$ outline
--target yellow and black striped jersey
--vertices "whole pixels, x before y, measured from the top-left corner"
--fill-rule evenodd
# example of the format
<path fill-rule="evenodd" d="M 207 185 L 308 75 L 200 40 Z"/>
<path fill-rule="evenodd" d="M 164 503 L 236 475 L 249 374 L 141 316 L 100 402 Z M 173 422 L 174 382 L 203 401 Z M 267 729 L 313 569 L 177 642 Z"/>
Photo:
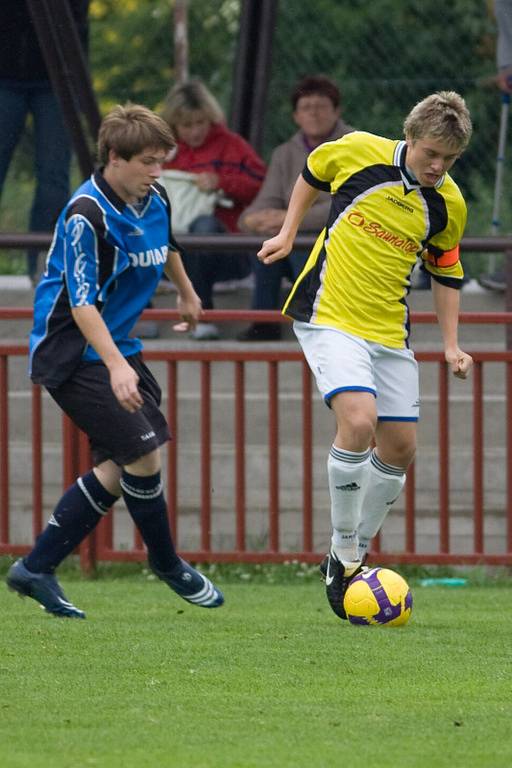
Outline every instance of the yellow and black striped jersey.
<path fill-rule="evenodd" d="M 405 300 L 410 288 L 410 275 L 419 255 L 423 258 L 426 268 L 436 280 L 455 288 L 462 285 L 463 272 L 459 257 L 459 246 L 466 220 L 466 206 L 458 186 L 446 173 L 434 187 L 421 187 L 406 168 L 406 142 L 388 139 L 358 130 L 337 140 L 320 145 L 308 157 L 303 177 L 311 186 L 331 192 L 332 200 L 329 217 L 287 299 L 283 312 L 297 320 L 337 328 L 374 342 L 397 348 L 406 346 L 409 329 L 409 311 Z"/>

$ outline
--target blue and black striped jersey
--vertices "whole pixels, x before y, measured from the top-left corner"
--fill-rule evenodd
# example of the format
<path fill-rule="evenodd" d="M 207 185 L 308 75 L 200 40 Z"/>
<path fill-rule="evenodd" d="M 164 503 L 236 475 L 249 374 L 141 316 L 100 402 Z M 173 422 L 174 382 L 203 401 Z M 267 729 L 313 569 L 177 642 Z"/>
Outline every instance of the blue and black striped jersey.
<path fill-rule="evenodd" d="M 98 361 L 99 356 L 83 337 L 72 316 L 71 308 L 92 305 L 98 309 L 114 341 L 124 356 L 135 354 L 142 349 L 141 340 L 129 337 L 133 327 L 150 300 L 162 275 L 169 251 L 180 251 L 171 232 L 170 204 L 164 188 L 157 183 L 153 184 L 149 193 L 137 206 L 127 204 L 119 198 L 98 171 L 78 189 L 59 217 L 47 258 L 45 271 L 35 293 L 33 328 L 30 337 L 30 375 L 33 381 L 55 388 L 70 376 L 81 361 Z"/>

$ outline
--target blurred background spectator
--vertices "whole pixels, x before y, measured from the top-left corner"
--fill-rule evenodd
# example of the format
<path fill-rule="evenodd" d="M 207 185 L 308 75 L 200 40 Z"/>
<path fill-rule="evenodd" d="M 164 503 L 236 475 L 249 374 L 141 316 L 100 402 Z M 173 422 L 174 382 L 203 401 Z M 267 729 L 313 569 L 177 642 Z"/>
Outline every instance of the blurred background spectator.
<path fill-rule="evenodd" d="M 35 191 L 30 212 L 29 231 L 52 232 L 57 217 L 69 196 L 69 181 L 71 150 L 70 140 L 62 115 L 58 100 L 53 91 L 29 11 L 25 0 L 2 0 L 0 19 L 0 196 L 14 151 L 24 131 L 28 114 L 33 118 Z M 89 0 L 67 0 L 76 23 L 83 47 L 87 49 L 87 20 Z M 38 278 L 38 250 L 30 249 L 27 254 L 27 273 L 34 284 Z"/>
<path fill-rule="evenodd" d="M 497 85 L 504 94 L 510 95 L 512 91 L 512 0 L 494 0 L 494 9 L 497 27 L 496 63 L 497 67 Z M 502 292 L 506 290 L 506 282 L 505 267 L 501 266 L 490 273 L 481 274 L 479 278 L 480 285 L 487 289 Z M 509 111 L 509 104 L 505 107 Z"/>
<path fill-rule="evenodd" d="M 496 55 L 497 73 L 497 80 L 499 88 L 506 93 L 512 93 L 512 0 L 495 0 L 494 4 L 497 27 L 498 31 Z"/>
<path fill-rule="evenodd" d="M 293 187 L 297 178 L 302 171 L 308 154 L 321 143 L 339 138 L 354 129 L 341 119 L 341 94 L 335 82 L 325 75 L 313 75 L 302 78 L 296 85 L 291 94 L 293 119 L 299 129 L 292 137 L 274 150 L 263 186 L 252 203 L 242 214 L 239 220 L 240 229 L 266 237 L 277 233 L 282 225 Z M 273 310 L 281 307 L 281 284 L 284 277 L 293 281 L 302 270 L 308 255 L 306 251 L 295 249 L 287 258 L 270 266 L 262 264 L 254 257 L 254 288 L 252 300 L 252 309 Z M 329 194 L 322 192 L 304 218 L 299 230 L 300 234 L 318 234 L 326 223 L 331 202 Z M 253 323 L 237 337 L 243 341 L 261 341 L 276 340 L 281 337 L 281 325 L 272 323 Z"/>
<path fill-rule="evenodd" d="M 173 208 L 172 224 L 175 233 L 216 234 L 238 231 L 237 221 L 242 211 L 252 200 L 261 186 L 265 173 L 265 163 L 243 138 L 226 128 L 222 110 L 216 99 L 198 79 L 174 86 L 166 97 L 162 115 L 174 131 L 177 141 L 177 147 L 173 157 L 165 165 L 163 179 L 169 194 Z M 215 283 L 241 279 L 250 275 L 251 263 L 248 253 L 199 252 L 183 254 L 185 268 L 205 309 L 213 309 L 213 287 Z M 200 323 L 192 333 L 193 338 L 200 340 L 219 338 L 218 328 L 210 323 Z"/>

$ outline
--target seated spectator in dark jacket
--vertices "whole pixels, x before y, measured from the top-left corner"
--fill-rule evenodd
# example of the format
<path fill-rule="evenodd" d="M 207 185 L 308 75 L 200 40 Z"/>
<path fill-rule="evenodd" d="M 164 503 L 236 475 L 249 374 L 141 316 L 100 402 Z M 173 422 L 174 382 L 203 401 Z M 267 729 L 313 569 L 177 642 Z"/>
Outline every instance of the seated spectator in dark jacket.
<path fill-rule="evenodd" d="M 173 157 L 165 164 L 163 180 L 169 193 L 173 210 L 173 231 L 207 234 L 238 232 L 237 221 L 241 213 L 254 198 L 262 184 L 266 168 L 264 162 L 241 136 L 228 130 L 224 123 L 224 117 L 218 102 L 200 81 L 193 80 L 187 83 L 173 87 L 167 96 L 162 115 L 174 131 L 177 141 L 177 147 Z M 184 266 L 202 302 L 203 309 L 213 309 L 213 287 L 215 283 L 247 277 L 251 269 L 251 259 L 246 253 L 200 252 L 183 254 Z M 218 329 L 212 324 L 200 323 L 192 334 L 197 339 L 218 338 Z"/>
<path fill-rule="evenodd" d="M 242 214 L 239 220 L 240 230 L 266 236 L 276 234 L 281 228 L 294 184 L 304 167 L 308 153 L 321 143 L 339 138 L 354 129 L 341 119 L 341 98 L 339 89 L 331 79 L 323 75 L 307 76 L 298 82 L 291 94 L 293 118 L 299 129 L 290 139 L 276 148 L 273 153 L 263 186 L 251 204 Z M 286 259 L 267 266 L 255 259 L 254 264 L 255 285 L 252 302 L 252 309 L 270 310 L 281 308 L 280 292 L 282 279 L 287 277 L 294 281 L 304 266 L 308 252 L 295 250 Z M 322 192 L 304 218 L 300 230 L 300 234 L 317 234 L 325 226 L 330 206 L 330 194 Z M 281 326 L 277 324 L 254 323 L 241 333 L 238 338 L 245 341 L 271 340 L 280 339 Z"/>

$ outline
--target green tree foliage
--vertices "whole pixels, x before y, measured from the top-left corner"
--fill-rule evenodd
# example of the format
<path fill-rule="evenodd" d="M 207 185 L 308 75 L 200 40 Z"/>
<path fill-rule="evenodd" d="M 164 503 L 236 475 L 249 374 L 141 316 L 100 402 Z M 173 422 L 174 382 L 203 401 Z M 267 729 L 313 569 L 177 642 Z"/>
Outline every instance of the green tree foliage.
<path fill-rule="evenodd" d="M 90 63 L 95 90 L 103 112 L 116 103 L 131 100 L 158 109 L 167 91 L 175 82 L 173 32 L 173 0 L 92 0 L 90 7 Z M 229 103 L 233 70 L 233 63 L 240 4 L 239 0 L 192 0 L 188 8 L 190 74 L 202 78 L 226 108 Z"/>

